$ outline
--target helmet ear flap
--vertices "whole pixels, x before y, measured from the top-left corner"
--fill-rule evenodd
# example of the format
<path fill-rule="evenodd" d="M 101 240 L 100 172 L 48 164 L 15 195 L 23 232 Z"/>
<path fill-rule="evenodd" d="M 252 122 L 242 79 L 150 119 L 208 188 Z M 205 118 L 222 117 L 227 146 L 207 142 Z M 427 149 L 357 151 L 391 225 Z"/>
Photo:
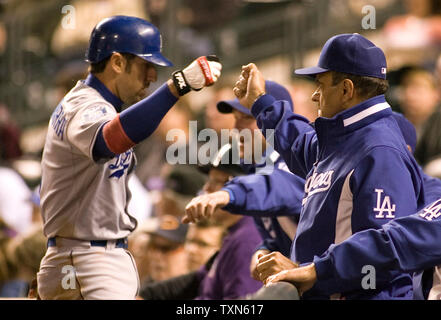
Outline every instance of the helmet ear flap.
<path fill-rule="evenodd" d="M 169 66 L 173 64 L 161 54 L 162 46 L 162 40 L 159 30 L 152 24 L 144 19 L 128 16 L 113 16 L 100 21 L 93 30 L 90 37 L 89 45 L 86 52 L 85 58 L 88 63 L 96 63 L 101 61 L 110 56 L 113 52 L 126 53 L 131 53 L 154 64 L 164 66 Z"/>

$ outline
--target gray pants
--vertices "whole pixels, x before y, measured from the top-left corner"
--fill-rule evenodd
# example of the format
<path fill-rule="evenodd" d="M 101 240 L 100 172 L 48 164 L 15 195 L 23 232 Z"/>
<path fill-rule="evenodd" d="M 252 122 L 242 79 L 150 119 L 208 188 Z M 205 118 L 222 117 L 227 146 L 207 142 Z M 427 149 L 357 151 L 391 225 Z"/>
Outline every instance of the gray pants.
<path fill-rule="evenodd" d="M 41 299 L 52 299 L 75 300 L 81 299 L 94 300 L 130 300 L 136 298 L 139 288 L 139 279 L 135 262 L 130 252 L 122 248 L 115 248 L 114 241 L 108 241 L 107 247 L 90 246 L 90 242 L 61 238 L 57 238 L 57 244 L 53 247 L 49 247 L 41 262 L 40 269 L 37 275 L 38 292 Z"/>

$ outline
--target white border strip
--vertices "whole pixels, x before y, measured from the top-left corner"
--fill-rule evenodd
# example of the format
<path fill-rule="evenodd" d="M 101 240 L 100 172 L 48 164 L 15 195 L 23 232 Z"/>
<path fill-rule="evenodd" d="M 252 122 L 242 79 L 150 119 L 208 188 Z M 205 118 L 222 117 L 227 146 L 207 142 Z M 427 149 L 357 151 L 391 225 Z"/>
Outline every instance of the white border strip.
<path fill-rule="evenodd" d="M 390 106 L 387 102 L 383 102 L 375 105 L 355 115 L 343 120 L 344 127 L 346 127 L 367 117 L 373 114 L 388 108 L 390 108 Z"/>

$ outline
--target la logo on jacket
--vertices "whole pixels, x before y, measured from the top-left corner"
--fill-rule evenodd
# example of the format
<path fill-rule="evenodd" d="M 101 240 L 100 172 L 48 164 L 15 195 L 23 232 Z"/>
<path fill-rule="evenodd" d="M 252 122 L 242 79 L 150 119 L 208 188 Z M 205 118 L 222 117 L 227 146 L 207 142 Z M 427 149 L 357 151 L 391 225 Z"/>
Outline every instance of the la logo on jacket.
<path fill-rule="evenodd" d="M 418 215 L 429 221 L 430 221 L 439 217 L 440 217 L 441 213 L 441 199 L 439 199 L 427 207 L 423 209 L 423 211 Z"/>
<path fill-rule="evenodd" d="M 377 194 L 377 207 L 373 208 L 374 212 L 378 212 L 375 216 L 375 218 L 383 219 L 384 218 L 395 218 L 395 217 L 394 213 L 396 209 L 396 205 L 391 203 L 390 197 L 385 195 L 383 198 L 382 195 L 385 191 L 382 189 L 374 189 Z M 388 212 L 387 213 L 385 217 L 384 212 Z"/>

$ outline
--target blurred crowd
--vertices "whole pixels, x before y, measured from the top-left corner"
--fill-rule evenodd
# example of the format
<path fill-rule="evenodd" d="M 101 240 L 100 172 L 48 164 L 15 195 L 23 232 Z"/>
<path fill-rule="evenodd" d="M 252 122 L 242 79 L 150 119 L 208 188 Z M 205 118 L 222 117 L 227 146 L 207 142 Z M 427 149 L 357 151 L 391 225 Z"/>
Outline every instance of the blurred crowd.
<path fill-rule="evenodd" d="M 194 105 L 191 93 L 171 109 L 152 136 L 135 147 L 138 164 L 129 186 L 132 196 L 128 211 L 138 219 L 138 227 L 129 240 L 129 249 L 135 258 L 141 283 L 144 286 L 176 277 L 187 275 L 207 267 L 221 247 L 228 230 L 221 221 L 206 221 L 188 225 L 181 223 L 186 204 L 203 190 L 208 178 L 193 165 L 170 165 L 166 158 L 167 148 L 176 141 L 167 141 L 167 133 L 172 129 L 180 129 L 189 136 L 189 121 L 197 119 L 198 129 L 211 128 L 217 131 L 234 128 L 234 115 L 219 113 L 215 105 L 220 101 L 234 98 L 232 90 L 234 83 L 226 80 L 211 87 L 203 102 Z M 403 15 L 389 17 L 383 27 L 375 31 L 374 37 L 386 45 L 385 51 L 394 68 L 388 71 L 390 86 L 387 98 L 395 110 L 401 112 L 417 129 L 417 147 L 414 156 L 429 175 L 441 178 L 441 1 L 429 0 L 419 1 L 405 0 Z M 8 107 L 0 102 L 0 298 L 32 297 L 35 275 L 46 249 L 46 239 L 43 234 L 39 205 L 38 173 L 28 173 L 33 170 L 29 164 L 23 164 L 23 160 L 32 159 L 38 162 L 42 152 L 42 146 L 31 154 L 24 152 L 23 148 L 30 136 L 21 135 L 26 130 L 18 125 Z M 316 85 L 313 81 L 293 78 L 283 84 L 290 91 L 294 104 L 294 111 L 313 121 L 317 116 L 317 106 L 310 100 Z M 87 73 L 87 64 L 76 63 L 64 67 L 54 78 L 61 98 L 80 79 Z M 180 13 L 180 19 L 187 21 L 195 30 L 205 23 L 189 9 Z M 149 1 L 152 21 L 161 27 L 167 23 L 158 19 L 163 1 Z M 201 51 L 211 45 L 207 44 Z"/>

